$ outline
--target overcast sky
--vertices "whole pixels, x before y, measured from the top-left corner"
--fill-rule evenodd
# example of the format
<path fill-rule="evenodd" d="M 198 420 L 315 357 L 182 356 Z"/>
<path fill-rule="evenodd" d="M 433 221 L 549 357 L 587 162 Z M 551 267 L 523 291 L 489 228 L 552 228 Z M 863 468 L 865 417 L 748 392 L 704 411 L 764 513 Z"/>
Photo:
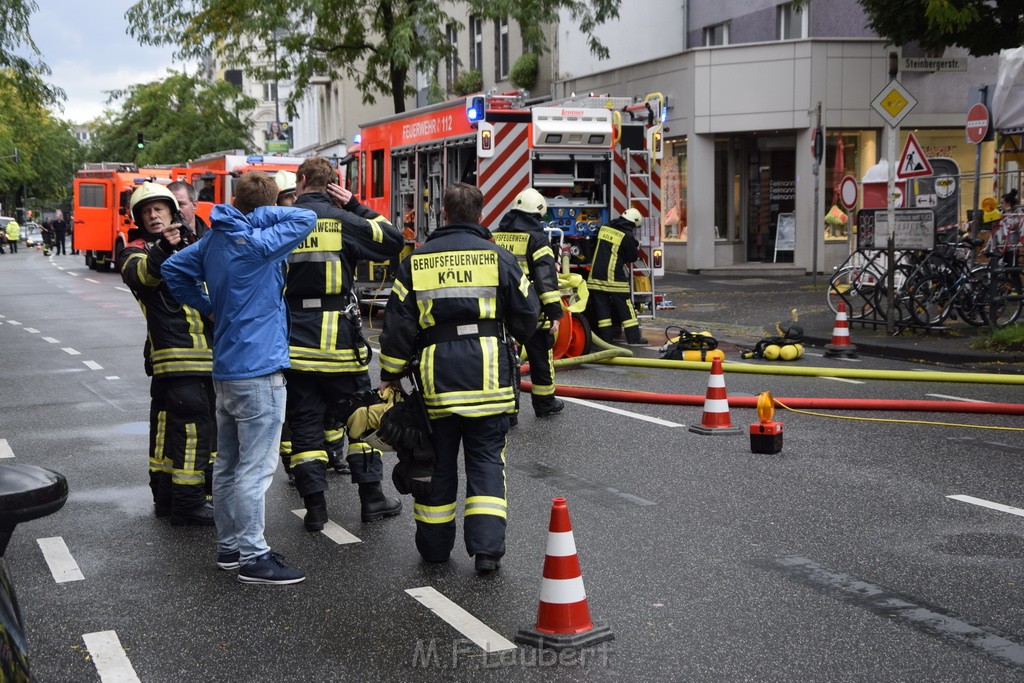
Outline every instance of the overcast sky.
<path fill-rule="evenodd" d="M 37 0 L 40 10 L 31 17 L 31 33 L 46 63 L 52 71 L 49 82 L 65 90 L 67 97 L 61 117 L 81 124 L 103 113 L 108 96 L 105 91 L 121 89 L 131 84 L 148 82 L 160 78 L 172 67 L 180 71 L 183 64 L 173 62 L 171 47 L 142 46 L 127 34 L 126 10 L 134 3 L 130 0 Z"/>

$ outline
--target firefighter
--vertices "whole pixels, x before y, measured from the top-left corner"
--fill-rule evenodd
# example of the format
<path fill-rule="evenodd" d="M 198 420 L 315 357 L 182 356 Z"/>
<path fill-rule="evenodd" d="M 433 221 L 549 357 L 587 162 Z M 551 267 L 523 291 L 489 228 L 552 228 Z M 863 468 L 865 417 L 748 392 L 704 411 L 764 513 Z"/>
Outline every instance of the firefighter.
<path fill-rule="evenodd" d="M 291 439 L 290 467 L 306 509 L 304 524 L 307 531 L 320 531 L 328 520 L 326 503 L 328 451 L 340 446 L 343 429 L 335 430 L 336 442 L 325 443 L 325 418 L 339 401 L 371 389 L 369 375 L 370 348 L 361 334 L 360 308 L 353 295 L 353 275 L 358 260 L 385 262 L 396 256 L 404 246 L 403 234 L 383 217 L 363 205 L 349 192 L 338 185 L 336 170 L 321 156 L 306 159 L 297 171 L 296 206 L 314 211 L 318 217 L 317 227 L 290 256 L 286 292 L 291 318 L 290 369 L 286 373 L 288 384 L 287 418 Z M 382 490 L 383 467 L 382 454 L 361 440 L 350 438 L 347 457 L 353 483 L 358 483 L 362 520 L 366 522 L 399 514 L 402 501 L 387 497 Z"/>
<path fill-rule="evenodd" d="M 479 188 L 462 182 L 447 186 L 443 199 L 444 226 L 436 230 L 401 264 L 387 305 L 380 343 L 381 389 L 396 385 L 415 361 L 419 363 L 418 378 L 432 430 L 431 439 L 435 458 L 429 492 L 408 487 L 414 495 L 417 549 L 426 562 L 447 562 L 455 542 L 459 444 L 465 453 L 466 489 L 464 533 L 467 552 L 475 558 L 475 570 L 484 575 L 496 570 L 505 551 L 506 503 L 504 452 L 510 416 L 516 408 L 512 383 L 518 359 L 511 350 L 509 333 L 520 341 L 536 334 L 541 302 L 513 255 L 490 241 L 490 232 L 480 225 L 483 198 Z"/>
<path fill-rule="evenodd" d="M 600 228 L 591 268 L 588 278 L 588 286 L 597 324 L 597 334 L 604 341 L 611 342 L 613 337 L 613 326 L 616 322 L 622 325 L 627 344 L 631 346 L 648 346 L 648 340 L 643 338 L 630 296 L 630 271 L 628 266 L 639 258 L 639 242 L 634 235 L 634 229 L 641 225 L 642 217 L 637 209 L 629 208 L 618 218 Z"/>
<path fill-rule="evenodd" d="M 7 240 L 12 254 L 19 252 L 18 251 L 18 244 L 20 237 L 20 226 L 16 221 L 12 220 L 7 224 L 6 229 Z"/>
<path fill-rule="evenodd" d="M 150 439 L 150 482 L 157 517 L 170 516 L 171 524 L 210 526 L 214 524 L 213 509 L 205 502 L 205 472 L 210 464 L 212 445 L 216 442 L 212 372 L 212 324 L 193 308 L 177 303 L 161 276 L 160 266 L 172 254 L 196 239 L 185 226 L 172 221 L 178 205 L 175 195 L 163 185 L 146 181 L 134 191 L 130 200 L 130 210 L 136 226 L 128 235 L 129 242 L 118 257 L 118 270 L 140 305 L 146 318 L 148 334 L 144 354 L 147 375 L 151 376 Z"/>
<path fill-rule="evenodd" d="M 515 255 L 521 268 L 531 281 L 540 299 L 542 311 L 537 330 L 524 344 L 530 367 L 530 374 L 533 385 L 531 394 L 532 406 L 537 417 L 544 417 L 560 412 L 564 407 L 564 402 L 554 396 L 555 388 L 552 349 L 554 343 L 553 324 L 563 316 L 558 280 L 556 260 L 542 221 L 547 212 L 547 200 L 533 187 L 520 192 L 514 201 L 512 209 L 502 218 L 494 235 L 495 242 Z"/>
<path fill-rule="evenodd" d="M 196 238 L 201 238 L 209 228 L 202 217 L 196 214 L 198 206 L 198 193 L 193 185 L 185 181 L 176 181 L 169 184 L 168 188 L 175 196 L 178 201 L 181 222 L 195 234 Z"/>
<path fill-rule="evenodd" d="M 279 170 L 275 175 L 275 181 L 279 189 L 277 204 L 280 206 L 291 206 L 295 203 L 296 197 L 296 174 L 292 172 L 284 170 Z"/>

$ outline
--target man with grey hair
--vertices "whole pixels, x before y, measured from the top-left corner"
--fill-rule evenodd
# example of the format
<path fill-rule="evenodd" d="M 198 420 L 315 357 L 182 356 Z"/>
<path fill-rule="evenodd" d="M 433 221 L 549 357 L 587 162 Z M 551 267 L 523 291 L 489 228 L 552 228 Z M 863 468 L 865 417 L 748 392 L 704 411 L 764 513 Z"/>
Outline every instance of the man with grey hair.
<path fill-rule="evenodd" d="M 201 238 L 208 230 L 208 226 L 200 215 L 195 214 L 198 207 L 198 193 L 194 186 L 185 181 L 174 181 L 167 188 L 174 194 L 178 201 L 181 221 L 197 238 Z"/>

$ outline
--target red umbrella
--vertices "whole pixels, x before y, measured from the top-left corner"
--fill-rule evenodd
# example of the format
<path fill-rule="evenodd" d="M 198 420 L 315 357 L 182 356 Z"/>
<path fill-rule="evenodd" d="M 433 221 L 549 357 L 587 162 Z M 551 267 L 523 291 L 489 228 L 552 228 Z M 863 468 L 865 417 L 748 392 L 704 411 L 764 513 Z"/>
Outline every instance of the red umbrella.
<path fill-rule="evenodd" d="M 833 173 L 833 185 L 834 189 L 833 204 L 838 204 L 839 198 L 839 187 L 842 179 L 845 175 L 845 155 L 842 134 L 840 133 L 837 140 L 835 154 Z"/>

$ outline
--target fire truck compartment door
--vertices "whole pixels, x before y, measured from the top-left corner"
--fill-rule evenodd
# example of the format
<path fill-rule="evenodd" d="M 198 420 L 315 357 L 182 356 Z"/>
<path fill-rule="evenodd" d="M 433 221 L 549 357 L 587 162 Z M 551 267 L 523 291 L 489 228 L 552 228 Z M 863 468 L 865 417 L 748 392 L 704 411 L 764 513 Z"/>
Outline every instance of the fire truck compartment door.
<path fill-rule="evenodd" d="M 533 123 L 532 130 L 534 147 L 554 148 L 563 147 L 586 148 L 611 148 L 613 133 L 612 112 L 606 109 L 575 109 L 563 107 L 538 107 L 533 110 Z"/>

